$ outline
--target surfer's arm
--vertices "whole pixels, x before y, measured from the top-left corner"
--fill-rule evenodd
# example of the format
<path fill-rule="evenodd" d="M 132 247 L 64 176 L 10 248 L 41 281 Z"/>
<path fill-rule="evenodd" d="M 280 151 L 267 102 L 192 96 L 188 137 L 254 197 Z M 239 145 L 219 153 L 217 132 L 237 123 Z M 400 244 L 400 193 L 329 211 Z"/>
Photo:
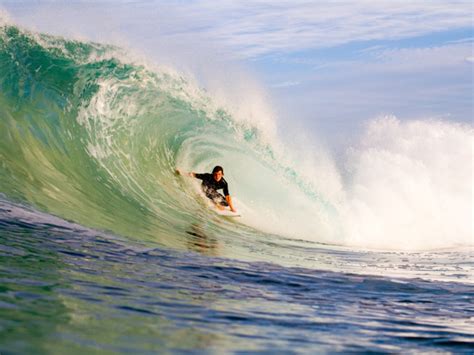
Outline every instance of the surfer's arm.
<path fill-rule="evenodd" d="M 233 212 L 237 212 L 233 205 L 232 200 L 230 195 L 226 195 L 225 197 L 226 201 L 227 202 L 229 206 L 231 211 Z"/>
<path fill-rule="evenodd" d="M 182 172 L 181 170 L 177 169 L 176 168 L 176 173 L 179 175 L 187 176 L 192 177 L 196 177 L 196 173 L 192 172 Z"/>

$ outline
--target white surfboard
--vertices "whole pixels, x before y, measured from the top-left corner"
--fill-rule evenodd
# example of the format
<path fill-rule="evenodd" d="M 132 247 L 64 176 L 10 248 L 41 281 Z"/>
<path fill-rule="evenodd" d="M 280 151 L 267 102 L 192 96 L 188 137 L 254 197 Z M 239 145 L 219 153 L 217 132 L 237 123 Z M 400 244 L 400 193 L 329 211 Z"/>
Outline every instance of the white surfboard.
<path fill-rule="evenodd" d="M 241 215 L 239 213 L 230 211 L 231 210 L 216 210 L 216 213 L 221 216 L 226 217 L 241 217 Z"/>

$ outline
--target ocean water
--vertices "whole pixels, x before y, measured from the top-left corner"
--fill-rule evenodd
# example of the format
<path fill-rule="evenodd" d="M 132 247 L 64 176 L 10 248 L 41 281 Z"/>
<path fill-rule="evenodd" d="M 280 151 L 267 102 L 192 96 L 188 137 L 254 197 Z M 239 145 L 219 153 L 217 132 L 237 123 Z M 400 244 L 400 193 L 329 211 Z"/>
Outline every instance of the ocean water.
<path fill-rule="evenodd" d="M 472 352 L 474 348 L 474 309 L 472 211 L 472 127 L 438 120 L 402 122 L 393 116 L 370 122 L 359 144 L 348 148 L 346 161 L 335 161 L 328 152 L 286 146 L 278 139 L 276 123 L 269 117 L 240 115 L 173 69 L 140 64 L 120 48 L 29 32 L 13 25 L 2 25 L 0 32 L 0 353 L 235 352 L 339 352 L 356 351 L 393 352 Z M 196 180 L 174 175 L 174 169 L 204 172 L 222 164 L 241 218 L 223 218 L 214 213 L 200 194 Z"/>

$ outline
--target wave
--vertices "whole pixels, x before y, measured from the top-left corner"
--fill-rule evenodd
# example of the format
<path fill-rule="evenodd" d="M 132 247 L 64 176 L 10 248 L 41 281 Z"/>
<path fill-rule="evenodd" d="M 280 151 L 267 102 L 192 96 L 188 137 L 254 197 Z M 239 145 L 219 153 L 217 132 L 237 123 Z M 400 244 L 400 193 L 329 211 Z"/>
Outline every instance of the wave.
<path fill-rule="evenodd" d="M 275 122 L 244 111 L 244 117 L 237 115 L 217 99 L 175 71 L 163 68 L 153 68 L 129 59 L 120 48 L 28 32 L 13 25 L 5 25 L 0 30 L 0 155 L 2 162 L 0 173 L 0 191 L 9 198 L 90 227 L 177 247 L 186 242 L 183 235 L 191 223 L 205 223 L 206 229 L 236 237 L 271 238 L 272 234 L 329 244 L 388 249 L 426 249 L 472 245 L 472 127 L 438 121 L 415 121 L 404 123 L 393 117 L 372 121 L 360 143 L 351 148 L 343 165 L 324 152 L 317 153 L 309 146 L 296 151 L 280 143 L 274 134 Z M 197 183 L 191 179 L 176 177 L 174 168 L 202 172 L 209 171 L 215 165 L 223 165 L 231 192 L 243 216 L 239 222 L 222 220 L 214 215 L 200 197 Z"/>

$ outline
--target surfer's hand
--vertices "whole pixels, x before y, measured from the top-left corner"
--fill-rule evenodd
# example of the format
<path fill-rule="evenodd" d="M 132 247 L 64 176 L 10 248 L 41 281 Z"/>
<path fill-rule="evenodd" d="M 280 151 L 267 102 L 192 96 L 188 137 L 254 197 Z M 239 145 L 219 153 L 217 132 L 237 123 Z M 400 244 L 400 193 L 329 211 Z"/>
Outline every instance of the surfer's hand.
<path fill-rule="evenodd" d="M 231 211 L 235 213 L 238 211 L 234 208 L 230 208 Z"/>

